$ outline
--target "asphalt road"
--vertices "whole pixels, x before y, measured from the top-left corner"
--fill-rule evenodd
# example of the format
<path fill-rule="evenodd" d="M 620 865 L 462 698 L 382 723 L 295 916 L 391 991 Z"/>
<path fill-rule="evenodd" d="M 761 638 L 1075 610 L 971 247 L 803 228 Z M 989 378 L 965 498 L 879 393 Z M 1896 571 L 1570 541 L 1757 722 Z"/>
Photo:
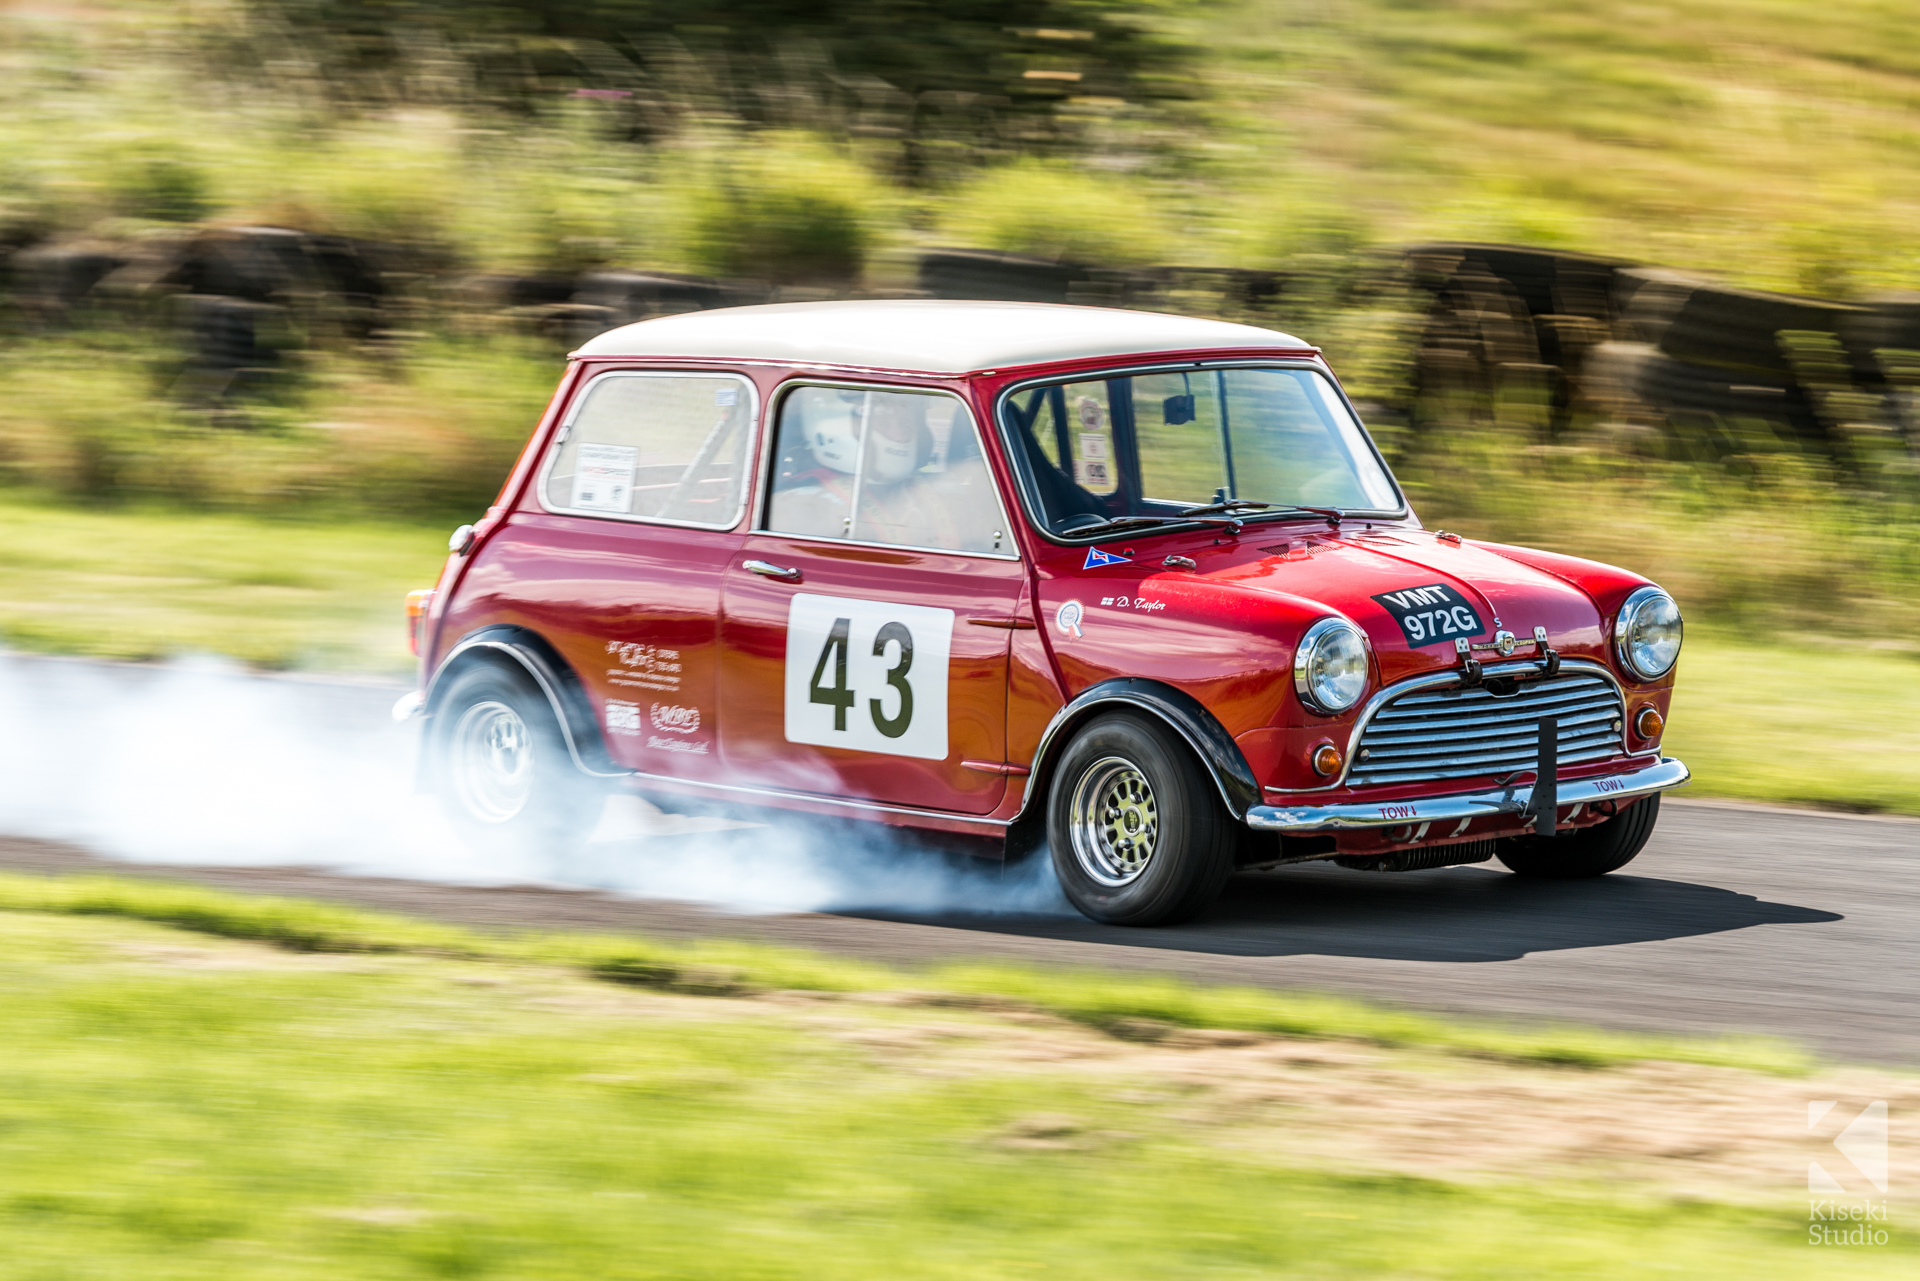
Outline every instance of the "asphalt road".
<path fill-rule="evenodd" d="M 677 901 L 544 886 L 461 886 L 387 877 L 341 876 L 303 868 L 120 864 L 116 870 L 189 879 L 236 889 L 324 897 L 477 925 L 622 929 L 672 937 L 720 935 L 792 944 L 909 965 L 962 956 L 1165 973 L 1200 981 L 1341 992 L 1413 1006 L 1527 1020 L 1560 1019 L 1628 1029 L 1692 1033 L 1763 1033 L 1800 1040 L 1838 1058 L 1920 1066 L 1920 1025 L 1913 999 L 1920 986 L 1920 822 L 1688 803 L 1670 798 L 1650 845 L 1628 870 L 1588 883 L 1537 883 L 1507 875 L 1497 864 L 1402 874 L 1363 873 L 1314 864 L 1237 877 L 1214 909 L 1192 924 L 1153 930 L 1118 929 L 1063 915 L 873 912 L 732 914 Z M 764 844 L 752 831 L 604 842 L 603 861 L 701 859 L 715 869 L 716 847 Z M 55 874 L 102 869 L 84 842 L 0 837 L 0 868 Z M 385 713 L 392 689 L 314 685 L 294 688 L 292 698 L 322 701 L 334 723 Z M 379 750 L 401 753 L 391 733 Z"/>

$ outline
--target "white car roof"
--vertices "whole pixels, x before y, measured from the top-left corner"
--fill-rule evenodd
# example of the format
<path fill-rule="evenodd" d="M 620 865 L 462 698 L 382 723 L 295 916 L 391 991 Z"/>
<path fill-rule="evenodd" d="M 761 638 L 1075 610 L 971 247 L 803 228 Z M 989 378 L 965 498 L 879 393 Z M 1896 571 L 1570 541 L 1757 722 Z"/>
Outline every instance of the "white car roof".
<path fill-rule="evenodd" d="M 932 373 L 965 373 L 1081 358 L 1222 349 L 1304 349 L 1312 345 L 1286 334 L 1252 326 L 1159 313 L 1092 307 L 988 301 L 876 300 L 765 305 L 692 312 L 657 318 L 613 329 L 586 342 L 577 356 L 692 357 L 813 364 Z"/>

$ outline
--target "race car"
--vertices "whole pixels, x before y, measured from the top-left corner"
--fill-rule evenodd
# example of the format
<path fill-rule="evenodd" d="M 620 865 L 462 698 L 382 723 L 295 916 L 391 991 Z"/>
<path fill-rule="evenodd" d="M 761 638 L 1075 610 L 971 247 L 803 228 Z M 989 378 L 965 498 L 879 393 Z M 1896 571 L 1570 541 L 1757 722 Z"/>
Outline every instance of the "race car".
<path fill-rule="evenodd" d="M 1522 876 L 1589 878 L 1624 866 L 1648 841 L 1662 792 L 1687 781 L 1686 767 L 1660 751 L 1683 630 L 1674 599 L 1641 576 L 1603 564 L 1424 528 L 1318 348 L 1266 328 L 1130 310 L 1009 303 L 896 300 L 756 306 L 673 315 L 610 330 L 572 353 L 552 401 L 485 519 L 456 531 L 439 584 L 408 601 L 421 683 L 396 714 L 424 716 L 422 776 L 461 831 L 479 845 L 557 848 L 586 839 L 610 790 L 627 788 L 662 806 L 784 811 L 949 834 L 1006 859 L 1047 851 L 1065 896 L 1096 921 L 1144 926 L 1193 916 L 1240 870 L 1330 859 L 1346 867 L 1397 872 L 1498 859 Z"/>

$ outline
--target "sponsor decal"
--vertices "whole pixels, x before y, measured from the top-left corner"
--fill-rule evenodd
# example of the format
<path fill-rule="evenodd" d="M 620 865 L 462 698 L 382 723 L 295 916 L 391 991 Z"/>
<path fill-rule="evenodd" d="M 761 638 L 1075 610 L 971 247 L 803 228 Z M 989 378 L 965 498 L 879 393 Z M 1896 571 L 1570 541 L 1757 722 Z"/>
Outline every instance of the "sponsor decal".
<path fill-rule="evenodd" d="M 647 744 L 649 748 L 670 752 L 694 755 L 706 755 L 709 751 L 708 740 L 667 739 L 656 735 L 648 738 Z"/>
<path fill-rule="evenodd" d="M 608 730 L 614 734 L 626 736 L 637 736 L 642 730 L 642 721 L 640 707 L 636 703 L 614 700 L 608 700 L 605 704 L 605 717 Z"/>
<path fill-rule="evenodd" d="M 1089 548 L 1082 569 L 1088 569 L 1126 563 L 1130 563 L 1131 557 L 1106 552 L 1096 548 Z"/>
<path fill-rule="evenodd" d="M 949 657 L 954 614 L 951 610 L 798 592 L 790 598 L 784 680 L 784 734 L 789 742 L 935 760 L 947 758 Z"/>
<path fill-rule="evenodd" d="M 609 683 L 625 688 L 641 689 L 662 693 L 675 693 L 679 691 L 683 667 L 680 651 L 637 642 L 607 641 L 605 649 L 622 666 L 606 670 Z"/>
<path fill-rule="evenodd" d="M 689 733 L 699 730 L 701 718 L 699 708 L 653 703 L 650 709 L 650 720 L 655 730 L 678 733 Z"/>
<path fill-rule="evenodd" d="M 1061 605 L 1056 614 L 1056 624 L 1062 631 L 1077 639 L 1085 636 L 1082 627 L 1084 611 L 1079 600 L 1068 600 Z"/>
<path fill-rule="evenodd" d="M 1412 648 L 1451 643 L 1456 640 L 1477 635 L 1486 628 L 1472 605 L 1457 589 L 1444 584 L 1433 583 L 1372 596 L 1398 623 L 1408 646 Z"/>

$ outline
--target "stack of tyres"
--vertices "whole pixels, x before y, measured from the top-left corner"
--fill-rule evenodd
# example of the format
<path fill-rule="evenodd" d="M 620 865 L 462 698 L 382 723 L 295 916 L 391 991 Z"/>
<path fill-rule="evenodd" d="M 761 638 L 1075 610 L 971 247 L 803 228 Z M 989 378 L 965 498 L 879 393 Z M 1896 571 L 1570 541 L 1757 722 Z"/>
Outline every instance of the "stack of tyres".
<path fill-rule="evenodd" d="M 1649 348 L 1633 357 L 1612 353 L 1613 366 L 1631 371 L 1627 394 L 1654 412 L 1686 454 L 1751 452 L 1757 444 L 1848 459 L 1859 425 L 1882 417 L 1883 376 L 1861 337 L 1873 328 L 1876 313 L 1871 307 L 1728 287 L 1654 269 L 1631 269 L 1619 273 L 1616 295 L 1626 335 Z"/>
<path fill-rule="evenodd" d="M 1592 352 L 1614 335 L 1614 276 L 1626 263 L 1611 259 L 1521 246 L 1437 242 L 1410 247 L 1405 255 L 1408 277 L 1430 299 L 1418 345 L 1415 422 L 1432 424 L 1513 417 L 1515 405 L 1532 404 L 1528 417 L 1550 434 L 1567 429 L 1582 406 L 1594 399 L 1587 386 L 1587 366 Z"/>

